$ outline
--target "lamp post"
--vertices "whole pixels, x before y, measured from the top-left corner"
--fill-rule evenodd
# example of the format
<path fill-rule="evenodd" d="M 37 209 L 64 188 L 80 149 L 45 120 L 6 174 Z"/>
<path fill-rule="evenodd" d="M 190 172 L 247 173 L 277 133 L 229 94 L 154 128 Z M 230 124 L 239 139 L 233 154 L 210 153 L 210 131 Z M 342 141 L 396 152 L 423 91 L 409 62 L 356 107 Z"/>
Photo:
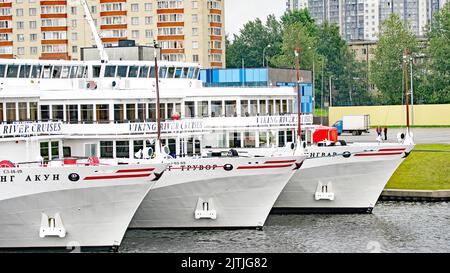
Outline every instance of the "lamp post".
<path fill-rule="evenodd" d="M 265 53 L 266 49 L 271 47 L 271 46 L 269 43 L 265 48 L 264 46 L 263 53 L 263 62 L 262 66 L 265 67 L 265 62 L 266 64 L 265 57 Z"/>

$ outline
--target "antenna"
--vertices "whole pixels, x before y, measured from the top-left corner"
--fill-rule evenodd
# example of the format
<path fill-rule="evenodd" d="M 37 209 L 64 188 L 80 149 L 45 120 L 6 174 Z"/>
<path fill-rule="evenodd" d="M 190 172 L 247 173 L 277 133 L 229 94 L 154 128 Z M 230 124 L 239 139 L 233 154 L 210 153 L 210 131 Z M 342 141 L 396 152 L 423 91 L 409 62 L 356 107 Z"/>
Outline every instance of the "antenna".
<path fill-rule="evenodd" d="M 98 51 L 99 51 L 100 59 L 103 62 L 108 62 L 109 58 L 104 48 L 103 44 L 99 35 L 90 11 L 87 3 L 86 0 L 80 0 L 82 6 L 83 6 L 85 14 L 84 17 L 87 21 L 91 29 L 92 34 L 94 38 Z"/>
<path fill-rule="evenodd" d="M 405 90 L 406 108 L 406 122 L 407 130 L 409 131 L 410 124 L 409 119 L 409 97 L 408 92 L 409 94 L 408 87 L 408 63 L 407 65 L 408 60 L 408 56 L 409 50 L 405 49 L 403 59 L 404 57 L 404 72 L 405 86 Z"/>
<path fill-rule="evenodd" d="M 162 149 L 160 139 L 161 129 L 160 108 L 159 86 L 159 72 L 157 58 L 157 48 L 159 47 L 155 39 L 154 42 L 154 55 L 155 69 L 156 89 L 156 109 L 157 129 L 157 141 L 154 146 L 159 146 L 157 151 L 160 153 Z"/>
<path fill-rule="evenodd" d="M 301 97 L 300 90 L 300 75 L 299 60 L 300 48 L 296 48 L 295 51 L 296 62 L 297 78 L 297 92 L 298 116 L 298 129 L 297 137 L 298 135 L 299 144 L 301 144 L 301 102 L 300 95 Z"/>

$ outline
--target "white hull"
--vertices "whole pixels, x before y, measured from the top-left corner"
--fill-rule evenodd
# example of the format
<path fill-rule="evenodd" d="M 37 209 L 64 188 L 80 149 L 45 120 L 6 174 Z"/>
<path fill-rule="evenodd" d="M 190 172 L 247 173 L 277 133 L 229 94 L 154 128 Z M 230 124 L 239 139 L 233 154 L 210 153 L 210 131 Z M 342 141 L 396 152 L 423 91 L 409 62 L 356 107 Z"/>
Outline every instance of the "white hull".
<path fill-rule="evenodd" d="M 341 154 L 345 151 L 349 151 L 353 154 L 347 158 L 340 155 L 332 157 L 308 158 L 302 167 L 302 176 L 294 175 L 279 197 L 272 212 L 280 212 L 284 213 L 295 212 L 363 212 L 370 213 L 374 207 L 382 191 L 395 171 L 412 149 L 413 145 L 405 145 L 386 144 L 377 146 L 361 145 L 367 151 L 358 150 L 358 146 L 352 147 L 316 147 L 308 151 L 318 153 L 331 150 Z M 316 194 L 319 181 L 324 186 L 331 181 L 333 200 L 323 199 L 316 200 Z"/>
<path fill-rule="evenodd" d="M 305 157 L 289 157 L 263 158 L 213 158 L 191 159 L 176 159 L 185 163 L 180 165 L 172 165 L 144 200 L 135 215 L 130 225 L 131 228 L 238 228 L 262 227 L 269 213 L 280 193 L 294 173 L 296 166 L 295 162 L 300 163 Z M 206 201 L 211 200 L 209 204 L 216 214 L 215 219 L 208 218 L 196 219 L 195 214 L 200 199 Z M 220 167 L 213 170 L 182 170 L 179 166 L 196 165 L 214 165 L 223 166 L 227 164 L 232 164 L 234 168 L 230 172 Z M 265 164 L 268 160 L 292 161 L 288 164 Z M 249 169 L 238 169 L 239 166 L 261 166 L 261 168 Z M 263 167 L 270 165 L 270 169 Z"/>
<path fill-rule="evenodd" d="M 154 170 L 149 176 L 139 178 L 135 177 L 126 178 L 127 174 L 123 178 L 115 179 L 107 179 L 85 180 L 88 176 L 96 176 L 95 167 L 82 167 L 89 170 L 76 171 L 80 176 L 79 181 L 68 181 L 67 176 L 75 170 L 66 168 L 47 168 L 60 174 L 59 181 L 34 181 L 23 182 L 22 177 L 16 177 L 16 183 L 4 183 L 0 186 L 3 192 L 0 196 L 0 248 L 65 248 L 72 249 L 72 247 L 118 247 L 121 243 L 122 239 L 131 219 L 139 205 L 154 183 L 154 173 L 160 173 L 164 171 L 166 164 L 153 164 Z M 53 236 L 40 237 L 41 222 L 42 212 L 51 217 L 59 213 L 66 232 L 65 237 Z M 139 167 L 133 166 L 132 170 L 150 166 L 143 165 Z M 42 173 L 49 172 L 44 168 L 38 168 Z M 14 168 L 0 169 L 1 172 L 12 170 Z M 117 166 L 103 168 L 117 170 Z"/>

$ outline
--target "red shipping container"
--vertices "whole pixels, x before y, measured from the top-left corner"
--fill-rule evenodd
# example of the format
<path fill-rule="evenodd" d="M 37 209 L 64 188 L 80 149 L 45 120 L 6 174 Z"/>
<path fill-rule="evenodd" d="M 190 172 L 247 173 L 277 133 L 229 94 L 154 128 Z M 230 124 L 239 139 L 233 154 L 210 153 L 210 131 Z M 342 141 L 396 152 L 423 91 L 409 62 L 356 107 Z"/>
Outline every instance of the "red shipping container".
<path fill-rule="evenodd" d="M 337 128 L 333 127 L 321 126 L 317 126 L 313 133 L 313 142 L 315 143 L 320 142 L 326 140 L 333 142 L 337 142 L 338 140 L 338 133 Z"/>

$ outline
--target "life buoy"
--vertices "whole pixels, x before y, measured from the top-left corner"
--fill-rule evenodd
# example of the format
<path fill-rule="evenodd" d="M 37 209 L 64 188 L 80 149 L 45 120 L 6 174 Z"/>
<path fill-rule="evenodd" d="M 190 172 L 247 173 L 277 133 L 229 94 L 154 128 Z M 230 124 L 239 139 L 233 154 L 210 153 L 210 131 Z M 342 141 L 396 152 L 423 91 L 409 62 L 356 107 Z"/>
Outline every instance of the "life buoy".
<path fill-rule="evenodd" d="M 100 162 L 98 157 L 94 156 L 90 156 L 88 159 L 89 163 L 89 165 L 96 166 L 100 165 Z"/>
<path fill-rule="evenodd" d="M 87 84 L 87 88 L 92 90 L 97 89 L 97 86 L 96 82 L 91 80 L 92 81 L 88 81 Z"/>
<path fill-rule="evenodd" d="M 0 161 L 0 168 L 8 168 L 15 167 L 15 166 L 11 161 L 7 160 L 4 160 Z"/>

